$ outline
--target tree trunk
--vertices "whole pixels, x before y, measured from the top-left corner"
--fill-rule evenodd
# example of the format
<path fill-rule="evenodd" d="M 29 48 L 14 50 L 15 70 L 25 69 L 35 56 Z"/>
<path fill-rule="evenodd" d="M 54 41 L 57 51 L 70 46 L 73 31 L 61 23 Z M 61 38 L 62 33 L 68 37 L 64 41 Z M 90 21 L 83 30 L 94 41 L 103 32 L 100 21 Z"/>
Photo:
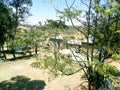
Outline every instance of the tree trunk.
<path fill-rule="evenodd" d="M 13 58 L 16 59 L 15 52 L 13 48 L 12 49 Z"/>
<path fill-rule="evenodd" d="M 92 90 L 91 88 L 92 84 L 91 86 L 91 82 L 92 81 L 88 80 L 88 90 Z"/>
<path fill-rule="evenodd" d="M 7 58 L 6 57 L 6 53 L 5 55 L 3 44 L 2 46 L 2 50 L 4 57 L 5 61 Z"/>
<path fill-rule="evenodd" d="M 37 55 L 37 47 L 35 47 L 35 52 Z"/>

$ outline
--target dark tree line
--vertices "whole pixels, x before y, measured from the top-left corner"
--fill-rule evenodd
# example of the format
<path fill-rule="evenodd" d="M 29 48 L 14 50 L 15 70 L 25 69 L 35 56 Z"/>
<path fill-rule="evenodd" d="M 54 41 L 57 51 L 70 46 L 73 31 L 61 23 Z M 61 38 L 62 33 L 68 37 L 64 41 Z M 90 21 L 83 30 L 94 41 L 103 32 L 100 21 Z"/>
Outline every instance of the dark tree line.
<path fill-rule="evenodd" d="M 25 17 L 27 17 L 29 14 L 29 10 L 32 5 L 32 1 L 30 0 L 5 0 L 2 2 L 0 2 L 0 13 L 1 11 L 0 16 L 0 51 L 1 49 L 3 53 L 4 51 L 4 43 L 9 41 L 13 42 L 11 44 L 13 47 L 15 43 L 14 41 L 14 37 L 16 33 L 17 29 L 18 24 L 19 26 L 20 21 L 23 21 Z M 14 12 L 13 10 L 14 8 Z"/>
<path fill-rule="evenodd" d="M 65 21 L 59 20 L 55 20 L 49 19 L 47 20 L 46 20 L 45 24 L 42 26 L 41 27 L 42 30 L 53 29 L 53 30 L 56 29 L 67 29 L 68 27 L 65 23 Z"/>
<path fill-rule="evenodd" d="M 10 8 L 6 7 L 8 6 L 2 3 L 0 3 L 0 13 L 1 11 L 0 16 L 0 52 L 1 50 L 4 51 L 3 44 L 4 46 L 5 41 L 7 41 L 7 39 L 14 37 L 12 35 L 13 29 L 16 25 L 16 21 L 14 17 L 15 15 Z"/>

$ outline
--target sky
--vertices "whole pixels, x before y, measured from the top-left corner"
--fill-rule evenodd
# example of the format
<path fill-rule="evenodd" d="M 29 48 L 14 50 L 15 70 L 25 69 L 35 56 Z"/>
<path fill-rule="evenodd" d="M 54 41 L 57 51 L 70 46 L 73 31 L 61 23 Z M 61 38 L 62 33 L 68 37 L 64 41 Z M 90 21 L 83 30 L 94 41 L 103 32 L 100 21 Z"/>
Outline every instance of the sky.
<path fill-rule="evenodd" d="M 27 22 L 30 24 L 38 24 L 39 21 L 43 23 L 45 23 L 43 22 L 47 19 L 52 19 L 57 20 L 58 18 L 56 12 L 51 3 L 46 1 L 46 2 L 43 0 L 33 0 L 33 5 L 30 10 L 30 13 L 33 15 L 31 16 L 27 19 Z"/>
<path fill-rule="evenodd" d="M 53 4 L 56 8 L 60 9 L 64 9 L 62 8 L 66 7 L 66 5 L 64 1 L 65 0 L 56 0 L 52 3 L 48 2 L 51 0 L 31 0 L 33 1 L 33 5 L 30 10 L 30 14 L 31 12 L 32 16 L 31 15 L 28 19 L 27 17 L 26 23 L 33 25 L 37 25 L 39 21 L 42 22 L 43 25 L 44 23 L 46 20 L 46 19 L 50 19 L 57 20 L 59 19 L 57 12 L 56 13 L 54 6 L 53 8 Z M 71 22 L 67 22 L 68 26 L 70 23 Z M 69 1 L 70 0 L 68 0 L 68 3 L 72 3 L 70 2 Z M 78 4 L 77 1 L 76 3 Z"/>

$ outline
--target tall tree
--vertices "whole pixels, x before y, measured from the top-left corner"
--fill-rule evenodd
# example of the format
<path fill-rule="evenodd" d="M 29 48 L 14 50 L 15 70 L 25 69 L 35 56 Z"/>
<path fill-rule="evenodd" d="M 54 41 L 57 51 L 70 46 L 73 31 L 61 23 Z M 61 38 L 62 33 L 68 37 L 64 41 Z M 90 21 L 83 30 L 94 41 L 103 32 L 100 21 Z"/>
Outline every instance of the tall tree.
<path fill-rule="evenodd" d="M 12 33 L 13 38 L 12 39 L 12 45 L 13 47 L 15 43 L 14 41 L 14 37 L 16 33 L 17 29 L 17 27 L 22 20 L 23 22 L 25 18 L 30 15 L 29 11 L 32 5 L 32 0 L 5 0 L 6 5 L 14 10 L 15 17 L 14 15 L 15 18 L 16 24 L 14 27 L 14 31 Z M 13 54 L 13 55 L 15 59 L 15 56 L 14 51 L 12 46 Z"/>
<path fill-rule="evenodd" d="M 111 50 L 115 43 L 117 43 L 113 41 L 118 41 L 120 40 L 118 36 L 119 36 L 118 31 L 119 33 L 119 29 L 118 25 L 120 21 L 119 15 L 120 13 L 120 4 L 118 0 L 112 1 L 114 0 L 87 0 L 89 1 L 84 0 L 80 0 L 80 2 L 84 7 L 86 7 L 86 10 L 82 10 L 77 7 L 75 7 L 75 2 L 79 2 L 79 1 L 75 0 L 70 1 L 73 3 L 68 2 L 68 0 L 65 0 L 65 1 L 67 8 L 66 8 L 62 11 L 56 9 L 62 16 L 60 17 L 66 18 L 70 20 L 74 28 L 81 32 L 82 33 L 87 37 L 87 47 L 85 53 L 87 60 L 87 62 L 85 63 L 79 63 L 79 64 L 82 68 L 82 69 L 85 73 L 86 77 L 88 81 L 88 86 L 89 90 L 97 90 L 101 88 L 104 89 L 108 89 L 112 90 L 112 83 L 108 85 L 106 82 L 107 79 L 109 83 L 110 81 L 111 75 L 113 75 L 114 74 L 116 70 L 112 67 L 108 65 L 107 66 L 104 62 L 106 59 L 112 52 Z M 78 27 L 74 24 L 74 20 L 78 21 L 80 23 L 86 27 L 86 31 L 85 31 Z M 93 44 L 91 48 L 89 48 L 89 36 L 92 35 L 93 39 Z M 96 48 L 96 47 L 98 48 L 98 52 L 99 52 L 97 56 L 94 55 L 94 51 Z M 85 17 L 83 21 L 82 21 L 81 17 Z M 96 42 L 98 44 L 95 46 Z M 84 61 L 83 59 L 82 61 Z"/>
<path fill-rule="evenodd" d="M 14 18 L 14 14 L 13 14 L 11 9 L 7 7 L 4 3 L 0 3 L 0 13 L 1 11 L 0 16 L 0 51 L 2 46 L 2 50 L 3 48 L 4 42 L 6 41 L 9 35 L 11 35 L 12 31 L 13 27 L 14 29 L 15 22 L 16 22 Z"/>
<path fill-rule="evenodd" d="M 16 10 L 13 11 L 15 11 L 16 19 L 16 21 L 19 21 L 24 20 L 25 17 L 29 15 L 29 9 L 31 8 L 32 4 L 32 0 L 9 0 L 7 1 L 12 8 Z"/>
<path fill-rule="evenodd" d="M 14 11 L 16 23 L 15 30 L 14 28 L 15 32 L 14 30 L 14 36 L 18 25 L 20 21 L 24 21 L 25 18 L 30 15 L 29 11 L 32 5 L 32 0 L 7 0 L 6 2 L 8 3 L 8 7 L 9 5 Z"/>
<path fill-rule="evenodd" d="M 43 30 L 44 28 L 49 29 L 65 29 L 69 27 L 65 24 L 65 22 L 61 20 L 57 20 L 47 19 L 45 25 L 42 26 Z"/>

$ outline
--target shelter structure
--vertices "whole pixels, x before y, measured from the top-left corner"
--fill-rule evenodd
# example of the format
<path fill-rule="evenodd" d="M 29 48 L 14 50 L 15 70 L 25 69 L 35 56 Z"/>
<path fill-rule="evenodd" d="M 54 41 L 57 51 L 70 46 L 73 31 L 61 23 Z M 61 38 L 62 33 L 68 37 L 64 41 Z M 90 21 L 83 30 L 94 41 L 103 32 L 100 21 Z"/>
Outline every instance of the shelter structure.
<path fill-rule="evenodd" d="M 74 49 L 75 52 L 78 53 L 80 52 L 81 45 L 81 41 L 79 40 L 72 39 L 68 41 L 66 47 L 70 49 Z"/>
<path fill-rule="evenodd" d="M 88 38 L 88 43 L 91 44 L 93 44 L 93 38 L 90 34 Z M 87 43 L 87 39 L 84 39 L 82 42 L 82 44 L 85 43 Z"/>
<path fill-rule="evenodd" d="M 63 37 L 60 35 L 56 35 L 55 37 L 51 37 L 50 39 L 53 43 L 55 48 L 60 49 L 61 47 L 61 42 L 63 41 Z"/>
<path fill-rule="evenodd" d="M 80 40 L 71 39 L 71 41 L 70 39 L 67 43 L 67 46 L 66 47 L 68 48 L 73 47 L 77 47 L 75 46 L 80 47 L 81 47 L 81 43 L 82 44 Z"/>
<path fill-rule="evenodd" d="M 88 37 L 88 41 L 87 43 L 87 38 L 85 38 L 82 42 L 82 47 L 85 47 L 86 48 L 89 43 L 89 46 L 93 45 L 93 37 L 94 36 L 90 35 Z"/>

